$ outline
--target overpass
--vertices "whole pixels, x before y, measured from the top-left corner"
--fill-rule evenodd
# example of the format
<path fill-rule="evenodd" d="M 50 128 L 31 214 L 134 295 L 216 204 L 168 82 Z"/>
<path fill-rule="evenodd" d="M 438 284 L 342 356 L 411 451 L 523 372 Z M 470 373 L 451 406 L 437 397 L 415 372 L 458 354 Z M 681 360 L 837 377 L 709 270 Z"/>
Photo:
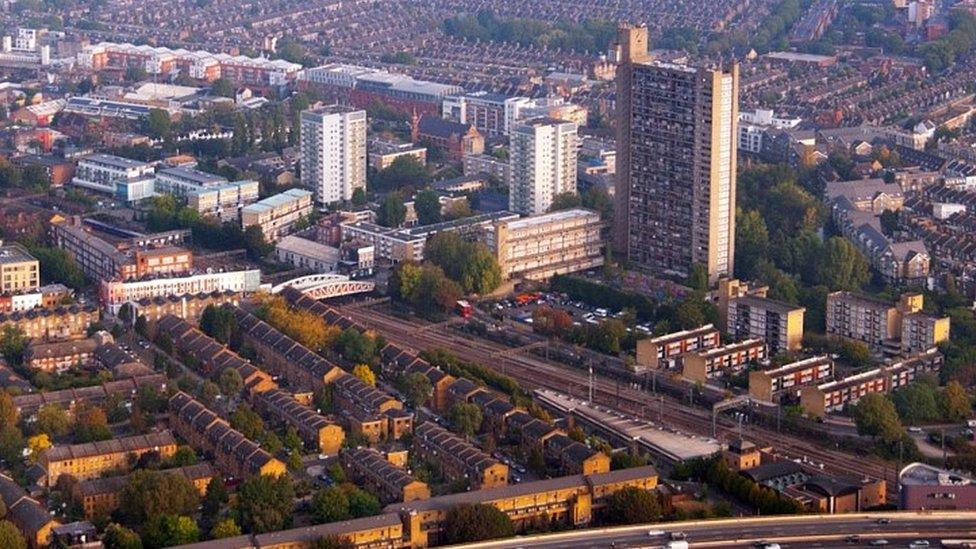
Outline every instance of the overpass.
<path fill-rule="evenodd" d="M 348 276 L 336 274 L 314 274 L 289 280 L 272 287 L 271 293 L 276 294 L 288 287 L 298 289 L 310 297 L 317 300 L 361 293 L 370 292 L 375 289 L 375 282 L 369 281 L 351 280 Z"/>

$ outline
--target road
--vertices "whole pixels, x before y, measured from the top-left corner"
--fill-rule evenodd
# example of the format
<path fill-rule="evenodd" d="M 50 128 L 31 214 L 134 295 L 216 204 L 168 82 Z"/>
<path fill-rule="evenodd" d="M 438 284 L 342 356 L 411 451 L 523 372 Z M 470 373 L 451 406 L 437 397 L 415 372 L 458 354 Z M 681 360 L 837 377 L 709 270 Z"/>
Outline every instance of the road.
<path fill-rule="evenodd" d="M 343 313 L 365 326 L 378 330 L 390 341 L 416 352 L 435 347 L 450 349 L 463 359 L 493 367 L 500 372 L 510 376 L 529 389 L 546 388 L 586 398 L 588 382 L 586 373 L 529 353 L 514 352 L 507 346 L 414 319 L 401 319 L 379 309 L 347 307 L 340 307 Z M 600 376 L 594 376 L 594 401 L 637 417 L 655 419 L 689 432 L 709 436 L 713 430 L 711 412 L 665 396 L 658 396 Z M 853 455 L 790 435 L 746 425 L 742 429 L 742 435 L 761 446 L 771 446 L 779 452 L 822 465 L 826 472 L 858 477 L 866 474 L 888 480 L 888 499 L 896 498 L 896 471 L 878 458 Z M 738 428 L 731 420 L 719 416 L 717 436 L 721 441 L 738 435 Z"/>
<path fill-rule="evenodd" d="M 929 540 L 931 547 L 939 547 L 939 539 L 976 539 L 976 512 L 938 514 L 900 513 L 885 513 L 891 522 L 883 525 L 877 523 L 878 514 L 773 517 L 653 524 L 603 529 L 593 529 L 517 538 L 455 546 L 464 549 L 573 548 L 589 548 L 662 547 L 665 543 L 666 535 L 647 535 L 652 531 L 657 533 L 684 532 L 691 547 L 747 547 L 760 540 L 778 543 L 784 547 L 849 547 L 868 546 L 869 541 L 883 539 L 889 542 L 889 547 L 907 547 L 910 542 L 921 539 Z M 844 539 L 851 535 L 859 535 L 860 541 L 849 543 Z"/>

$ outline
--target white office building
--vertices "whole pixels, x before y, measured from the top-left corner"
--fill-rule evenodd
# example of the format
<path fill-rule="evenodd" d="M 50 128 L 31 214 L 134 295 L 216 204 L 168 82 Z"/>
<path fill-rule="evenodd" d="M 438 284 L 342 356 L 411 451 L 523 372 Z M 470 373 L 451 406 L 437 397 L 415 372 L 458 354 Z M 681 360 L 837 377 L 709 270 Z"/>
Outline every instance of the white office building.
<path fill-rule="evenodd" d="M 532 215 L 546 213 L 550 207 L 555 196 L 569 192 L 576 193 L 578 142 L 577 127 L 575 123 L 546 118 L 536 118 L 516 125 L 510 135 L 510 174 L 509 184 L 510 210 L 523 215 Z"/>
<path fill-rule="evenodd" d="M 71 183 L 77 186 L 95 191 L 109 194 L 123 201 L 130 202 L 152 197 L 154 193 L 154 183 L 155 179 L 152 165 L 142 162 L 122 157 L 105 154 L 92 154 L 80 160 Z"/>
<path fill-rule="evenodd" d="M 366 188 L 367 144 L 366 140 L 367 120 L 365 111 L 343 106 L 331 106 L 301 112 L 301 179 L 304 186 L 314 192 L 316 203 L 329 204 L 350 200 L 356 188 Z"/>

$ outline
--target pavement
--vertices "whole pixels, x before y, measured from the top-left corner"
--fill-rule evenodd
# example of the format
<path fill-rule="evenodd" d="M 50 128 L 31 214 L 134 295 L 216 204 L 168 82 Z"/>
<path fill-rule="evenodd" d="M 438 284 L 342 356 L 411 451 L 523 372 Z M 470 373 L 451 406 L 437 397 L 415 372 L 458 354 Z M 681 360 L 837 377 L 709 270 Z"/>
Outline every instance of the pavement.
<path fill-rule="evenodd" d="M 918 540 L 927 540 L 931 547 L 939 547 L 942 539 L 976 539 L 976 512 L 934 513 L 901 512 L 836 515 L 809 515 L 745 518 L 653 524 L 611 528 L 599 528 L 533 536 L 523 536 L 505 540 L 468 544 L 455 547 L 467 549 L 574 548 L 646 548 L 665 547 L 670 532 L 684 532 L 690 548 L 707 547 L 750 547 L 760 541 L 779 544 L 783 547 L 805 548 L 812 547 L 868 547 L 874 539 L 888 541 L 887 547 L 906 547 Z M 859 541 L 849 543 L 844 539 L 851 535 L 860 536 Z M 878 524 L 877 519 L 882 516 L 890 519 L 890 524 Z"/>

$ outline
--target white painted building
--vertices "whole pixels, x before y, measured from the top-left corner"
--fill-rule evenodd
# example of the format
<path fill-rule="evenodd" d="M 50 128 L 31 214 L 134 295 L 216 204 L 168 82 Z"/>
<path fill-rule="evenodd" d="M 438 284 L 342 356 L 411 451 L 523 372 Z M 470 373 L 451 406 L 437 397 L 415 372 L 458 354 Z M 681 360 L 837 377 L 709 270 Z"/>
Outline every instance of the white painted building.
<path fill-rule="evenodd" d="M 740 112 L 738 127 L 738 148 L 746 152 L 758 154 L 762 149 L 762 143 L 765 132 L 770 129 L 790 129 L 796 127 L 803 121 L 799 118 L 790 118 L 776 117 L 773 110 L 758 109 L 751 112 Z"/>
<path fill-rule="evenodd" d="M 208 188 L 220 186 L 225 184 L 229 181 L 221 176 L 186 167 L 176 167 L 161 170 L 156 173 L 155 190 L 156 194 L 168 194 L 180 197 L 186 197 L 189 193 Z"/>
<path fill-rule="evenodd" d="M 578 144 L 577 124 L 548 118 L 537 118 L 518 124 L 510 134 L 509 210 L 524 215 L 532 215 L 546 213 L 551 205 L 554 197 L 562 193 L 576 193 Z"/>
<path fill-rule="evenodd" d="M 261 284 L 261 274 L 259 269 L 193 274 L 191 275 L 133 281 L 101 281 L 99 291 L 100 301 L 105 310 L 113 314 L 117 314 L 122 305 L 128 302 L 134 302 L 146 298 L 150 298 L 230 291 L 248 293 L 257 291 Z"/>
<path fill-rule="evenodd" d="M 366 111 L 342 106 L 330 106 L 301 113 L 301 158 L 300 162 L 302 184 L 314 192 L 316 202 L 323 205 L 351 200 L 355 189 L 366 189 L 367 145 L 366 138 L 367 122 Z"/>
<path fill-rule="evenodd" d="M 297 268 L 309 269 L 317 273 L 331 273 L 337 271 L 340 260 L 340 249 L 290 234 L 277 243 L 275 250 L 275 258 L 277 262 L 290 264 Z"/>
<path fill-rule="evenodd" d="M 80 160 L 71 184 L 95 191 L 109 194 L 121 200 L 129 202 L 139 200 L 153 196 L 155 178 L 152 165 L 142 162 L 122 157 L 105 154 L 92 154 Z"/>

